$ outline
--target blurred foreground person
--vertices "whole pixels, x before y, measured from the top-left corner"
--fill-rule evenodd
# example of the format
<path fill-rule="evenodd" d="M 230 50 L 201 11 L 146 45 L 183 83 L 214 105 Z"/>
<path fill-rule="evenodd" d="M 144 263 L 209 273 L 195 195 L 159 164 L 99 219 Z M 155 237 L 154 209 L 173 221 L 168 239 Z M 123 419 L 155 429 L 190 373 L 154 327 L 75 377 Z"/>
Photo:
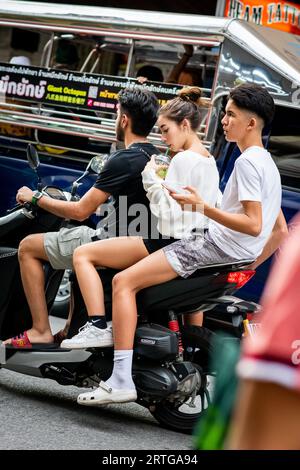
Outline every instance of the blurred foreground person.
<path fill-rule="evenodd" d="M 262 299 L 263 307 L 261 330 L 253 340 L 249 339 L 245 344 L 242 356 L 237 369 L 241 381 L 238 392 L 235 410 L 227 444 L 228 449 L 300 449 L 300 296 L 300 214 L 294 220 L 295 227 L 283 249 L 272 271 Z"/>

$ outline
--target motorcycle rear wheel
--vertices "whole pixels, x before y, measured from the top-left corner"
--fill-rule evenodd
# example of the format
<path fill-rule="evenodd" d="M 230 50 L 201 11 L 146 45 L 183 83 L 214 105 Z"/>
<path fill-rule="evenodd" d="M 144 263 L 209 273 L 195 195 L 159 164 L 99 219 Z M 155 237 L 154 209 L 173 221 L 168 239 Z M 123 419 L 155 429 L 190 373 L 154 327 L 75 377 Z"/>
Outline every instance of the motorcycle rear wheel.
<path fill-rule="evenodd" d="M 184 349 L 184 359 L 192 362 L 199 370 L 201 377 L 201 385 L 196 398 L 196 403 L 197 409 L 195 413 L 190 411 L 194 409 L 188 406 L 188 404 L 176 405 L 170 401 L 166 401 L 157 405 L 155 409 L 151 413 L 163 427 L 179 432 L 186 433 L 191 433 L 196 424 L 210 404 L 211 400 L 211 392 L 210 388 L 214 377 L 213 371 L 209 370 L 209 360 L 213 350 L 213 338 L 215 334 L 206 328 L 191 326 L 186 326 L 182 332 L 182 338 Z"/>

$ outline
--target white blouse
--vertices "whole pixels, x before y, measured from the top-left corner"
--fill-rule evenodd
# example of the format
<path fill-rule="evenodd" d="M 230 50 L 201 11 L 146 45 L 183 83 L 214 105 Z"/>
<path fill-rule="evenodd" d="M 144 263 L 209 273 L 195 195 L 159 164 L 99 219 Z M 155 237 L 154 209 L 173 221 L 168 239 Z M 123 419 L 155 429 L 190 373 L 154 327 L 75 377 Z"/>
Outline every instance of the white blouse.
<path fill-rule="evenodd" d="M 161 185 L 162 179 L 156 174 L 154 169 L 145 169 L 142 173 L 143 185 L 150 203 L 151 212 L 158 218 L 158 229 L 161 234 L 179 239 L 190 235 L 193 229 L 200 231 L 208 227 L 208 218 L 202 214 L 198 212 L 183 211 L 180 205 L 172 198 L 167 190 Z M 181 186 L 192 186 L 196 188 L 203 200 L 211 206 L 215 206 L 220 197 L 219 184 L 219 175 L 214 157 L 207 157 L 192 151 L 188 150 L 180 152 L 173 157 L 168 168 L 165 181 L 170 183 L 170 187 L 174 183 Z"/>

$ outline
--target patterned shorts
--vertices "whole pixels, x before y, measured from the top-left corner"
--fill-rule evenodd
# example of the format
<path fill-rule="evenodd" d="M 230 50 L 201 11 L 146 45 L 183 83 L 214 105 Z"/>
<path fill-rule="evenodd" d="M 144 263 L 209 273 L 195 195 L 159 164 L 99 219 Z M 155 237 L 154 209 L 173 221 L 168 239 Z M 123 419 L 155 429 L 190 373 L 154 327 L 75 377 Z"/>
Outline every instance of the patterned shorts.
<path fill-rule="evenodd" d="M 186 238 L 177 241 L 163 248 L 164 253 L 168 261 L 177 274 L 182 277 L 186 278 L 193 274 L 198 269 L 203 266 L 210 264 L 235 261 L 238 260 L 228 255 L 219 248 L 213 241 L 208 232 L 207 232 L 202 236 L 194 234 Z"/>

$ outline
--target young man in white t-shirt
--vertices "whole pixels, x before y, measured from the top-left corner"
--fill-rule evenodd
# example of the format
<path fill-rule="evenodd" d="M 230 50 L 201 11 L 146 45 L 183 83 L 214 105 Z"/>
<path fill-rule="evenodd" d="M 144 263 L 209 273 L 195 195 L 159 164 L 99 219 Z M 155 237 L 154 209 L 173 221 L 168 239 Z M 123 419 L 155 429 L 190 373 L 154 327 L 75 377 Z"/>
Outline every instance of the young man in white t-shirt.
<path fill-rule="evenodd" d="M 85 405 L 92 405 L 117 402 L 134 401 L 137 395 L 131 373 L 134 334 L 137 316 L 135 295 L 142 289 L 179 277 L 188 277 L 202 265 L 245 259 L 257 260 L 252 264 L 254 268 L 271 255 L 278 247 L 287 232 L 285 220 L 281 210 L 281 185 L 279 172 L 269 153 L 264 148 L 262 141 L 263 127 L 271 123 L 274 115 L 274 101 L 266 89 L 255 84 L 243 84 L 231 90 L 226 107 L 226 113 L 222 121 L 224 131 L 227 141 L 236 142 L 242 153 L 237 160 L 223 196 L 221 208 L 211 207 L 201 198 L 194 187 L 187 187 L 191 194 L 170 193 L 173 197 L 185 210 L 201 210 L 210 220 L 208 232 L 203 236 L 195 234 L 175 242 L 154 253 L 116 275 L 113 281 L 113 322 L 115 353 L 113 374 L 106 382 L 101 382 L 96 390 L 79 395 L 78 403 Z"/>
<path fill-rule="evenodd" d="M 226 111 L 222 123 L 226 140 L 230 142 L 236 142 L 241 152 L 240 156 L 235 163 L 233 171 L 227 183 L 220 208 L 210 207 L 192 187 L 187 188 L 192 195 L 185 195 L 171 194 L 182 207 L 186 206 L 196 211 L 199 207 L 210 220 L 209 230 L 206 239 L 232 259 L 255 259 L 252 267 L 256 268 L 276 250 L 287 232 L 287 226 L 281 210 L 281 184 L 279 172 L 270 154 L 263 146 L 262 137 L 263 128 L 272 123 L 274 112 L 274 101 L 266 89 L 258 85 L 252 84 L 243 84 L 231 90 L 226 107 Z M 182 266 L 184 271 L 180 274 L 186 277 L 195 270 L 190 267 Z M 170 254 L 165 253 L 169 261 L 178 257 L 172 255 L 172 249 L 175 245 L 170 245 Z M 202 264 L 201 259 L 203 255 L 199 253 L 198 265 Z M 203 247 L 205 251 L 208 246 L 205 239 Z M 179 250 L 179 262 L 182 258 Z M 211 262 L 219 261 L 214 258 Z"/>

